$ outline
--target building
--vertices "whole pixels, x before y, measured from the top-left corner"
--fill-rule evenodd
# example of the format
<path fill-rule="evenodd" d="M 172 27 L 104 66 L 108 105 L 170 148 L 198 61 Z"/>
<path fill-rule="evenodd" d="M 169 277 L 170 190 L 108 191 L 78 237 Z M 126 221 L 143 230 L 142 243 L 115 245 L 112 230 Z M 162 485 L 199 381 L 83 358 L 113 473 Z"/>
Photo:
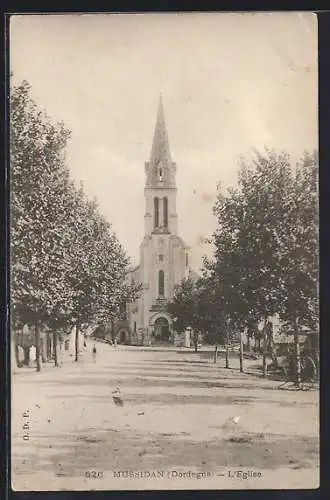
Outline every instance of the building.
<path fill-rule="evenodd" d="M 189 274 L 189 259 L 190 249 L 178 234 L 178 218 L 176 206 L 177 195 L 176 176 L 176 165 L 172 160 L 163 108 L 162 97 L 160 97 L 150 159 L 145 165 L 145 184 L 144 191 L 145 203 L 144 226 L 144 237 L 140 247 L 140 264 L 127 275 L 128 282 L 134 281 L 142 284 L 142 292 L 140 298 L 135 302 L 126 306 L 126 322 L 118 326 L 118 339 L 127 343 L 150 345 L 156 343 L 176 342 L 172 326 L 172 318 L 167 312 L 166 307 L 169 300 L 173 297 L 174 287 Z"/>

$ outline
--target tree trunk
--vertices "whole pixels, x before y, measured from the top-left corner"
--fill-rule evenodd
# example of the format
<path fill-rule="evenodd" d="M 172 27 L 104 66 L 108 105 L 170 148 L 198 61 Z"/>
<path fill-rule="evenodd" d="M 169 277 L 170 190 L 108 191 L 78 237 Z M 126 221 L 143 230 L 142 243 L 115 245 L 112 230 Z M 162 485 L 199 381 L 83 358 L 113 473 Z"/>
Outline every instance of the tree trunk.
<path fill-rule="evenodd" d="M 111 319 L 111 337 L 113 344 L 115 341 L 115 334 L 114 321 L 115 320 Z M 143 342 L 144 344 L 144 340 L 143 338 Z"/>
<path fill-rule="evenodd" d="M 58 344 L 58 338 L 57 331 L 54 330 L 53 333 L 53 351 L 54 361 L 55 367 L 59 367 L 58 358 L 58 354 L 57 350 Z"/>
<path fill-rule="evenodd" d="M 41 348 L 40 343 L 41 345 L 40 338 L 40 333 L 38 321 L 35 325 L 35 333 L 36 361 L 36 371 L 39 372 L 41 371 Z"/>
<path fill-rule="evenodd" d="M 229 369 L 229 344 L 228 337 L 226 338 L 225 355 L 225 368 L 228 369 Z"/>
<path fill-rule="evenodd" d="M 226 340 L 225 361 L 225 368 L 229 368 L 229 338 L 228 331 L 226 328 L 225 334 L 226 332 L 225 342 Z"/>
<path fill-rule="evenodd" d="M 80 324 L 77 323 L 76 325 L 75 338 L 75 362 L 79 361 L 78 360 L 79 346 L 79 336 Z"/>
<path fill-rule="evenodd" d="M 196 353 L 198 350 L 198 335 L 193 334 L 195 335 L 193 336 L 194 342 L 194 349 Z"/>
<path fill-rule="evenodd" d="M 249 353 L 250 349 L 250 335 L 248 332 L 247 337 L 247 350 Z"/>
<path fill-rule="evenodd" d="M 278 369 L 278 365 L 277 352 L 275 347 L 273 338 L 271 338 L 270 340 L 269 338 L 271 353 L 271 355 L 274 368 L 276 370 Z"/>
<path fill-rule="evenodd" d="M 24 356 L 23 362 L 24 366 L 29 366 L 30 364 L 30 346 L 23 346 Z"/>
<path fill-rule="evenodd" d="M 301 386 L 301 355 L 300 351 L 299 334 L 299 330 L 297 320 L 297 318 L 295 318 L 294 323 L 294 335 L 295 357 L 295 384 L 299 389 Z"/>
<path fill-rule="evenodd" d="M 47 360 L 46 352 L 47 346 L 45 344 L 45 338 L 40 338 L 40 348 L 42 364 L 43 362 L 44 364 Z"/>
<path fill-rule="evenodd" d="M 240 331 L 240 349 L 239 353 L 240 363 L 240 372 L 244 373 L 243 360 L 243 353 L 244 349 L 243 344 L 243 333 L 241 329 Z"/>
<path fill-rule="evenodd" d="M 217 354 L 218 350 L 218 346 L 216 343 L 215 347 L 214 356 L 214 363 L 218 362 L 217 361 Z"/>
<path fill-rule="evenodd" d="M 50 332 L 47 332 L 46 337 L 46 355 L 47 361 L 51 361 L 52 357 L 51 335 Z"/>
<path fill-rule="evenodd" d="M 19 350 L 18 345 L 16 341 L 14 341 L 14 351 L 16 366 L 19 367 L 20 367 L 19 354 Z"/>
<path fill-rule="evenodd" d="M 263 375 L 266 379 L 267 375 L 267 330 L 266 326 L 267 322 L 267 318 L 266 317 L 264 322 L 263 337 L 263 350 L 262 348 L 263 354 Z"/>

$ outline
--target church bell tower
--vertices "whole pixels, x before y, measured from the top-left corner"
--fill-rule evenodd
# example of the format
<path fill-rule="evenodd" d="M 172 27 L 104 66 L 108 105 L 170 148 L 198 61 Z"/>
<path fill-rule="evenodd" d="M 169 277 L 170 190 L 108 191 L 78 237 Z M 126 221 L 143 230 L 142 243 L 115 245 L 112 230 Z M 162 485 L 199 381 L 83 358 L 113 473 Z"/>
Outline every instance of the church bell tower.
<path fill-rule="evenodd" d="M 167 311 L 167 304 L 173 296 L 174 288 L 188 273 L 188 260 L 189 248 L 178 235 L 176 199 L 177 195 L 176 178 L 176 165 L 172 160 L 165 120 L 162 96 L 160 96 L 150 158 L 145 164 L 145 186 L 144 190 L 145 204 L 145 234 L 140 249 L 139 279 L 142 284 L 143 290 L 139 308 L 137 324 L 143 329 L 145 342 L 170 341 L 171 334 L 173 338 L 172 319 Z"/>
<path fill-rule="evenodd" d="M 171 156 L 163 106 L 162 96 L 160 96 L 153 140 L 150 158 L 150 161 L 145 163 L 146 182 L 145 189 L 145 200 L 146 204 L 145 223 L 145 234 L 168 234 L 177 235 L 176 194 L 177 196 L 176 182 L 176 164 L 172 161 Z"/>

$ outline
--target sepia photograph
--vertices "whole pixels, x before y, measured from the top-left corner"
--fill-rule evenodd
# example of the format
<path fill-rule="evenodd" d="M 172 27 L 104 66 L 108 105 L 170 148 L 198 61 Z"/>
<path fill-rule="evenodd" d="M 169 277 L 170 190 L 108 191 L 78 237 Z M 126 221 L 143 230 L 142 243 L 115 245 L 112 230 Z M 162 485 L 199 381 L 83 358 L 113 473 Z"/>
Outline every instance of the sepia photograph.
<path fill-rule="evenodd" d="M 319 487 L 319 305 L 318 76 L 317 16 L 309 12 L 202 13 L 26 14 L 10 16 L 9 73 L 10 282 L 11 418 L 11 485 L 15 491 L 79 491 L 315 489 Z"/>

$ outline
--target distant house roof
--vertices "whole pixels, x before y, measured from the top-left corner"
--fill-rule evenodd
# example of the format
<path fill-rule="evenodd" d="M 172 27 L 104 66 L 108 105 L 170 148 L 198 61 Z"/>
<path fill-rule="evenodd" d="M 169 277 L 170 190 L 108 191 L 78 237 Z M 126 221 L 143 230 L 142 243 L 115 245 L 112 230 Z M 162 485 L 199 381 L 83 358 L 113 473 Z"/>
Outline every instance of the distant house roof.
<path fill-rule="evenodd" d="M 129 274 L 133 273 L 139 269 L 140 267 L 140 265 L 136 265 L 135 267 L 129 268 L 126 274 L 128 275 Z"/>
<path fill-rule="evenodd" d="M 140 267 L 140 265 L 135 266 L 134 268 L 132 268 L 131 272 L 133 272 L 137 271 Z"/>

